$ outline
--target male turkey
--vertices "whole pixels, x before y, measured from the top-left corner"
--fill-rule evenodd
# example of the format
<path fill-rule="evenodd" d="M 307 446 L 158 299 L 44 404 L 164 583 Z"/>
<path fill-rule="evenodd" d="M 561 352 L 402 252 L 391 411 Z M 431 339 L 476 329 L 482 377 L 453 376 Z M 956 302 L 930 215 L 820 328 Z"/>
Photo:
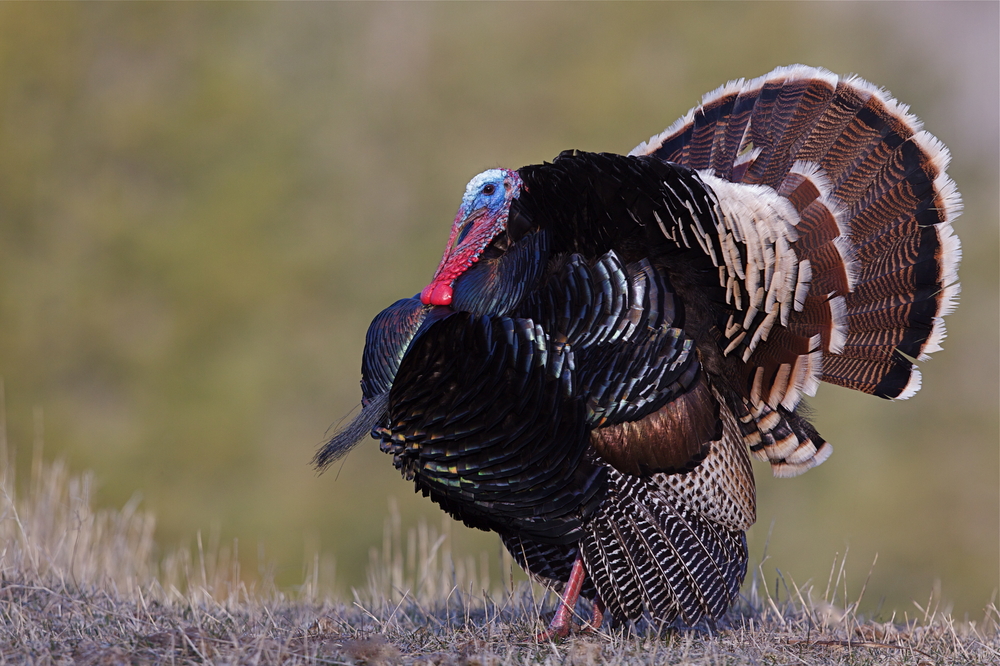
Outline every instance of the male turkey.
<path fill-rule="evenodd" d="M 946 171 L 947 149 L 888 94 L 858 77 L 839 78 L 826 70 L 792 65 L 750 81 L 736 80 L 709 94 L 682 119 L 626 156 L 567 151 L 548 164 L 485 171 L 469 182 L 440 266 L 420 296 L 398 301 L 378 315 L 369 328 L 362 364 L 363 411 L 319 452 L 314 461 L 323 469 L 370 431 L 407 479 L 455 518 L 472 527 L 496 531 L 520 566 L 564 595 L 548 635 L 566 635 L 577 596 L 593 599 L 595 626 L 606 608 L 616 619 L 690 625 L 722 617 L 737 595 L 748 565 L 745 531 L 755 520 L 755 490 L 749 455 L 770 462 L 775 476 L 795 476 L 826 460 L 832 448 L 796 409 L 822 380 L 886 398 L 907 399 L 921 387 L 915 361 L 938 349 L 945 334 L 942 319 L 955 305 L 960 247 L 951 227 L 961 200 Z"/>

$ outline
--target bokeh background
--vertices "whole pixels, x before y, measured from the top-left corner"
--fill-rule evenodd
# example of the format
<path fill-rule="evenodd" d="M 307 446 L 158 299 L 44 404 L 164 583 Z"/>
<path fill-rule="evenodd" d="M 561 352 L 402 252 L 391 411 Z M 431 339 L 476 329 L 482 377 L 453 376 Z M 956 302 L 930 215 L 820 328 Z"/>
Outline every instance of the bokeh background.
<path fill-rule="evenodd" d="M 0 375 L 5 383 L 7 434 L 22 469 L 40 444 L 46 459 L 64 456 L 75 470 L 96 472 L 103 506 L 120 506 L 137 494 L 158 519 L 158 538 L 165 550 L 214 530 L 224 542 L 238 538 L 248 577 L 269 561 L 282 585 L 295 586 L 315 551 L 336 558 L 336 589 L 362 584 L 369 548 L 380 545 L 390 497 L 396 498 L 404 525 L 441 520 L 437 508 L 411 492 L 373 442 L 354 451 L 343 465 L 318 478 L 307 463 L 327 430 L 357 405 L 360 355 L 368 322 L 384 305 L 420 290 L 435 268 L 466 181 L 484 168 L 538 163 L 567 148 L 622 152 L 664 128 L 719 84 L 797 61 L 864 76 L 904 100 L 953 151 L 952 173 L 965 198 L 965 212 L 955 226 L 964 243 L 962 306 L 950 319 L 946 350 L 924 365 L 924 389 L 909 402 L 889 403 L 826 385 L 812 402 L 817 427 L 836 447 L 830 462 L 798 479 L 775 481 L 760 467 L 758 524 L 749 535 L 754 560 L 772 586 L 778 574 L 824 586 L 832 563 L 846 552 L 851 594 L 858 592 L 878 552 L 864 607 L 911 612 L 935 590 L 959 612 L 978 617 L 998 586 L 1000 509 L 998 410 L 998 5 L 994 3 L 712 3 L 644 4 L 0 4 Z M 456 549 L 496 556 L 497 538 L 455 526 Z"/>

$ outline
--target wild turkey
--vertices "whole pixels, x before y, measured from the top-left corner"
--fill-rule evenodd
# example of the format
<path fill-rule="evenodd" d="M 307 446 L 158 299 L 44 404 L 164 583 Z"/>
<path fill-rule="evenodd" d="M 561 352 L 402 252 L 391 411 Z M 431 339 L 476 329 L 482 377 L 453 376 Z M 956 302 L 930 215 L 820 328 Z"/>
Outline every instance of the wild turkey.
<path fill-rule="evenodd" d="M 945 333 L 942 319 L 955 305 L 960 245 L 950 226 L 962 206 L 953 181 L 945 174 L 949 153 L 903 106 L 867 81 L 799 65 L 722 86 L 680 120 L 627 155 L 565 151 L 551 162 L 515 170 L 491 169 L 473 178 L 465 191 L 441 264 L 420 296 L 399 300 L 376 317 L 368 332 L 362 367 L 363 408 L 358 417 L 319 451 L 314 462 L 323 469 L 370 431 L 417 490 L 468 526 L 495 531 L 522 567 L 563 594 L 564 601 L 547 635 L 566 635 L 577 595 L 594 600 L 594 625 L 605 609 L 617 619 L 689 625 L 720 618 L 736 598 L 748 565 L 744 531 L 755 521 L 755 490 L 749 455 L 770 462 L 775 476 L 795 476 L 826 460 L 832 448 L 796 409 L 824 381 L 887 398 L 907 399 L 921 387 L 915 362 L 938 350 Z"/>

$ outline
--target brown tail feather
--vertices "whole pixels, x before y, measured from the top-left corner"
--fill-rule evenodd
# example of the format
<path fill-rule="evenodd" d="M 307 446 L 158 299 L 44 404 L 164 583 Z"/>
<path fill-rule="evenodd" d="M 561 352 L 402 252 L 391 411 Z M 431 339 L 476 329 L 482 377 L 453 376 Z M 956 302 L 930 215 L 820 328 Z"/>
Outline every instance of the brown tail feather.
<path fill-rule="evenodd" d="M 699 169 L 711 186 L 712 177 L 738 183 L 768 186 L 792 205 L 800 218 L 789 241 L 797 259 L 807 261 L 811 274 L 810 289 L 787 319 L 788 332 L 801 340 L 821 335 L 823 363 L 810 366 L 825 381 L 888 398 L 907 399 L 919 388 L 919 372 L 913 363 L 938 350 L 945 335 L 942 318 L 953 309 L 958 292 L 957 271 L 961 249 L 950 225 L 961 210 L 960 196 L 946 172 L 949 159 L 946 147 L 921 128 L 920 121 L 884 91 L 857 77 L 840 78 L 827 71 L 798 65 L 778 69 L 758 79 L 733 82 L 705 96 L 703 103 L 661 134 L 635 148 L 632 155 L 652 155 Z M 755 362 L 765 366 L 766 395 L 783 376 L 775 370 L 773 358 L 787 357 L 790 343 L 773 334 L 774 342 L 762 343 L 749 359 L 748 382 L 753 382 Z M 750 320 L 745 327 L 731 327 L 734 339 L 723 341 L 735 349 L 745 342 L 734 338 L 760 325 Z M 766 348 L 775 344 L 786 346 L 783 352 Z M 732 196 L 732 185 L 719 198 Z M 784 406 L 794 408 L 795 394 Z"/>

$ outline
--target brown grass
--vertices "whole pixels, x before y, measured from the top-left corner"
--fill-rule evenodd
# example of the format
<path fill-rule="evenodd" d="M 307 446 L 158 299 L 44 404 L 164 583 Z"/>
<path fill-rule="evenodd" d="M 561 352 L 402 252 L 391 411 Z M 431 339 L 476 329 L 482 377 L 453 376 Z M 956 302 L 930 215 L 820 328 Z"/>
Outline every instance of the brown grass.
<path fill-rule="evenodd" d="M 119 511 L 95 511 L 91 497 L 92 477 L 71 475 L 63 463 L 44 464 L 36 460 L 25 492 L 16 495 L 11 465 L 5 464 L 0 484 L 0 657 L 4 663 L 138 664 L 142 663 L 365 664 L 914 664 L 1000 664 L 1000 616 L 992 604 L 980 622 L 958 622 L 932 600 L 916 607 L 916 615 L 876 622 L 855 613 L 864 589 L 852 601 L 845 586 L 844 561 L 836 562 L 824 591 L 778 580 L 773 595 L 755 575 L 748 593 L 718 632 L 631 633 L 622 628 L 572 638 L 559 644 L 534 640 L 552 610 L 552 597 L 525 583 L 512 583 L 511 562 L 505 560 L 503 581 L 489 581 L 487 561 L 456 560 L 451 553 L 448 532 L 423 525 L 403 537 L 398 517 L 387 522 L 382 550 L 373 550 L 368 585 L 347 602 L 322 595 L 319 558 L 300 588 L 292 593 L 279 591 L 267 580 L 248 587 L 240 571 L 234 548 L 212 544 L 159 556 L 153 539 L 154 519 L 131 502 Z"/>

